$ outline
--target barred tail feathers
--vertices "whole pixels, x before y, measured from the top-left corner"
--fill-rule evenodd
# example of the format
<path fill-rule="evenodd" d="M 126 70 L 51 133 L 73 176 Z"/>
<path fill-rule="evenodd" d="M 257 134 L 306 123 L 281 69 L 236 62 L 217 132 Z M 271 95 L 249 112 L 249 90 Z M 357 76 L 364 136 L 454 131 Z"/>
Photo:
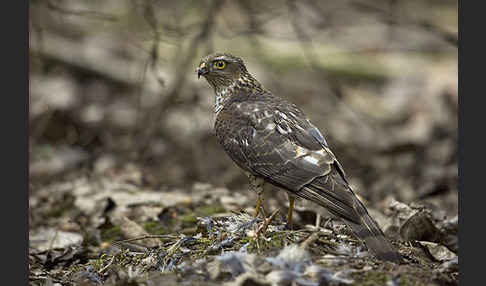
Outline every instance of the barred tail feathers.
<path fill-rule="evenodd" d="M 329 178 L 320 177 L 309 184 L 296 193 L 297 195 L 310 200 L 322 206 L 334 215 L 342 219 L 345 223 L 360 239 L 364 240 L 367 246 L 375 255 L 379 259 L 388 261 L 399 262 L 400 256 L 386 237 L 378 225 L 369 214 L 365 207 L 350 188 L 345 182 L 328 182 Z"/>

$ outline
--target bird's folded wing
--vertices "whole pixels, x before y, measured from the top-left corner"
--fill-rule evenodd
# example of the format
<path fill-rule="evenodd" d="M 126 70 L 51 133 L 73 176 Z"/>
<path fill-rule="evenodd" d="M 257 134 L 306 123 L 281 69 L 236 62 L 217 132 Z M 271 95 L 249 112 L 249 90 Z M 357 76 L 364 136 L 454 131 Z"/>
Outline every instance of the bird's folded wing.
<path fill-rule="evenodd" d="M 336 158 L 330 150 L 324 137 L 314 125 L 292 104 L 270 104 L 264 101 L 234 102 L 232 107 L 223 109 L 219 115 L 219 124 L 216 128 L 217 133 L 225 133 L 220 138 L 222 144 L 233 160 L 241 167 L 274 183 L 292 191 L 298 191 L 305 185 L 311 183 L 315 178 L 328 175 L 336 165 Z"/>
<path fill-rule="evenodd" d="M 399 261 L 399 256 L 376 223 L 369 215 L 366 209 L 356 196 L 347 183 L 342 168 L 329 148 L 324 138 L 317 128 L 308 121 L 302 113 L 292 106 L 269 106 L 264 102 L 240 102 L 232 109 L 233 114 L 224 115 L 226 130 L 234 130 L 221 137 L 225 149 L 236 163 L 241 167 L 275 184 L 284 188 L 300 197 L 310 200 L 324 207 L 334 215 L 344 220 L 358 236 L 366 241 L 369 246 L 377 256 L 386 260 Z"/>

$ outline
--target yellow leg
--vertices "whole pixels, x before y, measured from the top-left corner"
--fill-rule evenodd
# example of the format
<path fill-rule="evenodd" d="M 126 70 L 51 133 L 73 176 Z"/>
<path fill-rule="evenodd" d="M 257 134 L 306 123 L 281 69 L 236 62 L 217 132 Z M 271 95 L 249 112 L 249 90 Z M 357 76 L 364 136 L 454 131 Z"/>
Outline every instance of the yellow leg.
<path fill-rule="evenodd" d="M 288 195 L 289 203 L 289 210 L 288 214 L 287 221 L 290 227 L 291 229 L 292 227 L 292 221 L 294 205 L 295 197 L 291 195 Z"/>
<path fill-rule="evenodd" d="M 257 217 L 260 212 L 260 209 L 263 208 L 263 204 L 264 200 L 263 196 L 264 188 L 264 183 L 265 183 L 264 179 L 260 178 L 248 173 L 250 188 L 251 189 L 257 193 L 258 197 L 255 213 L 255 218 Z"/>
<path fill-rule="evenodd" d="M 263 203 L 263 199 L 261 195 L 259 193 L 256 206 L 254 218 L 255 216 L 255 219 L 258 215 L 260 211 L 260 207 L 261 208 Z"/>

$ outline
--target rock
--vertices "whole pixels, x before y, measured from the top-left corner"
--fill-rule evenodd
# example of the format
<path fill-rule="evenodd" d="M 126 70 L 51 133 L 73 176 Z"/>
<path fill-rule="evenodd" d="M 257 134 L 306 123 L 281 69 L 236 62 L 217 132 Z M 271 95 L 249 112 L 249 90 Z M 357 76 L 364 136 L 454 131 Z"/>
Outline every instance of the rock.
<path fill-rule="evenodd" d="M 439 244 L 427 241 L 419 241 L 420 244 L 428 249 L 429 253 L 438 261 L 447 261 L 457 257 L 457 255 L 444 246 Z"/>
<path fill-rule="evenodd" d="M 426 214 L 425 212 L 418 212 L 407 220 L 402 226 L 400 230 L 400 234 L 403 239 L 407 241 L 416 240 L 428 241 L 435 242 L 439 241 L 442 236 L 441 231 L 435 226 L 431 220 Z"/>
<path fill-rule="evenodd" d="M 79 233 L 61 231 L 51 228 L 46 229 L 39 229 L 34 233 L 29 233 L 29 246 L 35 249 L 40 252 L 58 248 L 66 248 L 70 246 L 79 245 L 83 242 L 83 238 Z"/>
<path fill-rule="evenodd" d="M 295 271 L 283 270 L 275 270 L 265 275 L 265 280 L 269 282 L 273 285 L 292 285 L 292 283 L 295 279 L 299 277 L 298 273 L 294 272 Z"/>
<path fill-rule="evenodd" d="M 142 237 L 150 234 L 140 225 L 124 216 L 111 216 L 111 220 L 114 225 L 119 225 L 122 232 L 123 232 L 124 236 L 128 238 L 128 239 Z M 142 245 L 148 247 L 154 247 L 160 245 L 160 240 L 153 238 L 148 238 L 139 240 L 133 243 Z"/>
<path fill-rule="evenodd" d="M 88 152 L 78 147 L 61 145 L 54 148 L 46 147 L 42 150 L 37 150 L 37 152 L 42 154 L 32 159 L 29 165 L 29 174 L 34 177 L 53 176 L 73 169 L 80 164 L 87 161 L 89 158 Z"/>
<path fill-rule="evenodd" d="M 256 275 L 249 273 L 245 273 L 247 274 L 240 275 L 235 281 L 225 284 L 227 286 L 271 286 L 272 284 L 268 282 L 265 281 Z"/>

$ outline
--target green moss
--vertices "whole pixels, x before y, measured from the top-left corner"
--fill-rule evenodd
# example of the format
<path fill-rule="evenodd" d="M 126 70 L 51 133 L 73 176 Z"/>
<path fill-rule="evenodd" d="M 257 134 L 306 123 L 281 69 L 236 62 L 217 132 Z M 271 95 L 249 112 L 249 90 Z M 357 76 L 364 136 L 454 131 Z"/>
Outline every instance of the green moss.
<path fill-rule="evenodd" d="M 180 217 L 180 221 L 185 225 L 192 225 L 198 222 L 197 218 L 195 214 L 189 214 Z"/>
<path fill-rule="evenodd" d="M 383 272 L 373 271 L 366 271 L 368 272 L 363 272 L 355 273 L 351 274 L 351 278 L 355 279 L 356 286 L 367 286 L 386 285 L 387 281 L 388 281 L 392 278 L 391 275 L 387 274 Z"/>
<path fill-rule="evenodd" d="M 257 243 L 257 240 L 253 237 L 248 237 L 248 239 L 245 243 L 245 244 L 248 243 L 248 245 L 247 249 L 250 253 L 258 251 L 259 247 L 259 243 Z"/>
<path fill-rule="evenodd" d="M 205 246 L 210 245 L 215 242 L 214 241 L 213 239 L 206 238 L 202 237 L 204 238 L 200 238 L 198 241 L 200 245 Z"/>
<path fill-rule="evenodd" d="M 64 194 L 61 200 L 54 204 L 52 204 L 52 207 L 46 212 L 46 216 L 49 217 L 60 217 L 63 215 L 68 213 L 74 209 L 75 209 L 74 206 L 75 198 L 73 195 L 69 194 Z"/>
<path fill-rule="evenodd" d="M 268 243 L 271 247 L 281 248 L 285 246 L 286 244 L 286 233 L 276 232 L 272 234 L 271 239 Z"/>
<path fill-rule="evenodd" d="M 93 271 L 96 272 L 100 271 L 107 262 L 108 264 L 108 257 L 106 254 L 102 254 L 98 259 L 93 260 L 90 264 L 93 268 Z"/>
<path fill-rule="evenodd" d="M 140 264 L 142 260 L 146 258 L 149 254 L 148 252 L 141 254 L 134 255 L 129 253 L 131 252 L 127 249 L 121 251 L 113 256 L 105 254 L 101 254 L 98 258 L 90 261 L 84 268 L 91 266 L 93 272 L 99 272 L 108 265 L 111 267 L 120 266 L 118 267 L 136 266 Z M 80 267 L 75 268 L 71 268 L 76 271 L 72 272 L 73 273 L 79 271 Z"/>
<path fill-rule="evenodd" d="M 410 275 L 406 275 L 402 274 L 399 279 L 400 285 L 403 286 L 422 286 L 428 285 L 428 283 L 424 281 L 420 281 L 422 280 L 418 277 Z"/>
<path fill-rule="evenodd" d="M 101 231 L 101 240 L 104 241 L 111 242 L 123 239 L 124 238 L 123 233 L 120 227 L 121 226 L 114 226 L 109 228 L 103 229 Z"/>
<path fill-rule="evenodd" d="M 218 213 L 222 213 L 226 212 L 226 209 L 220 205 L 204 205 L 206 206 L 202 206 L 196 210 L 196 213 L 200 215 L 201 216 L 210 216 Z"/>
<path fill-rule="evenodd" d="M 148 221 L 143 224 L 144 229 L 150 234 L 157 235 L 161 235 L 170 233 L 170 230 L 162 225 L 162 223 L 158 221 Z"/>

